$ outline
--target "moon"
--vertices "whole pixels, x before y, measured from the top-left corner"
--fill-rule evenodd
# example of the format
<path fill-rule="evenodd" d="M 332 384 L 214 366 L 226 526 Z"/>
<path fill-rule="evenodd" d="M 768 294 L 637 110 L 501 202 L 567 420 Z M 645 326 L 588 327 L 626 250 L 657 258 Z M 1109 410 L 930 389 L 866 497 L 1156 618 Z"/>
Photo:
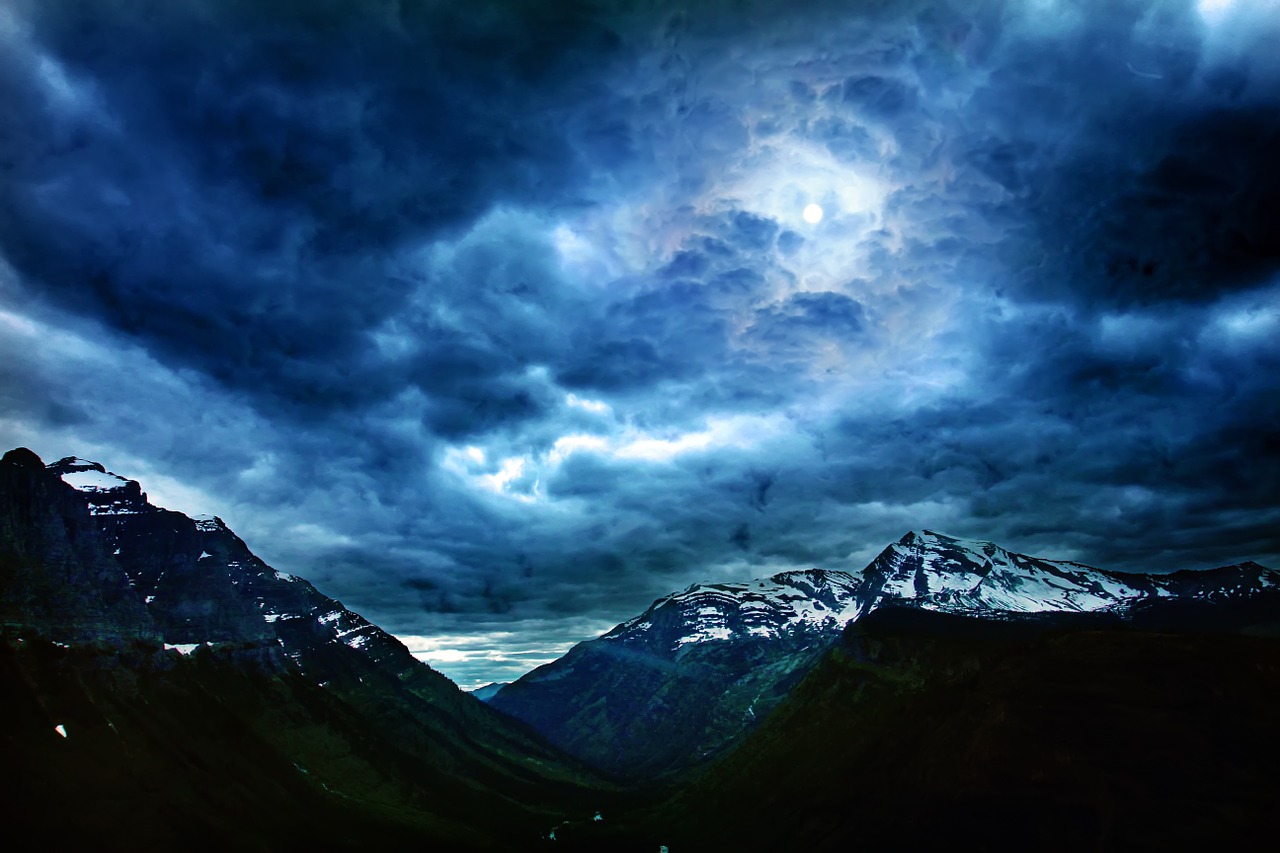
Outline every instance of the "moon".
<path fill-rule="evenodd" d="M 804 208 L 802 215 L 805 221 L 811 224 L 817 224 L 822 220 L 824 213 L 823 208 L 819 205 L 815 203 L 811 203 Z"/>

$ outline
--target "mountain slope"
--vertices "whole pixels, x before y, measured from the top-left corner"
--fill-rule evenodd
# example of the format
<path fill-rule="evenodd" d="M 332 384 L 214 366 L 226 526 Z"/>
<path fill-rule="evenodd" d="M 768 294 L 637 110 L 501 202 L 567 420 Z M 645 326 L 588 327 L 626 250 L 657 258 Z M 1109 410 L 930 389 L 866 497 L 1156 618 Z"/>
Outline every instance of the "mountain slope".
<path fill-rule="evenodd" d="M 49 767 L 78 767 L 93 756 L 76 752 L 68 766 L 55 751 L 86 742 L 52 735 L 55 715 L 80 715 L 72 730 L 105 726 L 122 739 L 103 754 L 143 756 L 158 776 L 101 769 L 112 761 L 92 759 L 103 784 L 91 792 L 71 773 L 50 779 L 47 796 L 100 797 L 92 811 L 107 820 L 112 798 L 155 796 L 169 805 L 161 835 L 189 840 L 201 834 L 187 820 L 205 820 L 205 809 L 186 800 L 219 779 L 255 802 L 280 804 L 288 819 L 318 819 L 320 810 L 358 802 L 352 825 L 389 822 L 422 841 L 498 849 L 535 836 L 558 817 L 599 808 L 612 794 L 590 772 L 527 729 L 476 700 L 413 657 L 399 641 L 298 578 L 278 572 L 261 561 L 217 518 L 192 518 L 151 505 L 137 483 L 108 473 L 101 465 L 70 457 L 46 468 L 30 451 L 12 451 L 0 464 L 0 553 L 5 581 L 5 695 L 29 711 L 5 733 L 15 779 L 49 761 Z M 191 758 L 186 738 L 207 736 L 202 727 L 238 732 L 216 763 L 228 772 L 208 767 L 209 757 Z M 262 791 L 234 780 L 255 766 L 255 752 L 263 753 L 269 779 L 282 765 L 290 771 Z M 32 814 L 48 814 L 49 803 L 17 790 Z M 93 836 L 95 827 L 82 821 L 65 826 Z M 208 813 L 236 820 L 236 814 L 210 805 Z M 293 773 L 306 775 L 301 797 Z M 470 835 L 454 838 L 454 829 L 471 826 Z M 186 733 L 177 722 L 186 715 L 193 727 Z M 252 810 L 266 821 L 271 808 Z M 120 720 L 137 723 L 126 732 Z"/>
<path fill-rule="evenodd" d="M 476 829 L 494 809 L 472 793 L 449 785 L 449 780 L 363 719 L 338 697 L 294 674 L 247 666 L 226 647 L 186 657 L 154 645 L 62 647 L 32 634 L 0 643 L 0 682 L 6 701 L 0 704 L 0 760 L 8 770 L 0 780 L 8 830 L 18 837 L 39 837 L 54 847 L 120 850 L 155 849 L 332 849 L 377 836 L 391 849 L 492 850 L 505 849 L 496 833 Z"/>
<path fill-rule="evenodd" d="M 628 777 L 654 777 L 718 753 L 754 720 L 763 718 L 820 654 L 841 626 L 857 614 L 855 576 L 813 570 L 786 573 L 753 582 L 696 585 L 655 602 L 647 611 L 596 640 L 578 644 L 561 659 L 538 668 L 501 690 L 490 704 L 532 725 L 555 743 L 609 772 Z"/>
<path fill-rule="evenodd" d="M 473 696 L 481 701 L 487 702 L 493 698 L 498 692 L 508 684 L 508 682 L 492 682 L 470 691 Z"/>
<path fill-rule="evenodd" d="M 565 780 L 575 776 L 563 768 L 564 757 L 457 688 L 453 683 L 412 656 L 399 640 L 320 592 L 306 580 L 277 571 L 260 560 L 218 517 L 189 516 L 150 505 L 137 482 L 115 475 L 96 462 L 69 456 L 49 466 L 49 471 L 82 493 L 104 538 L 168 644 L 185 646 L 230 642 L 275 644 L 304 675 L 374 712 L 384 711 L 383 693 L 389 692 L 411 703 L 414 714 L 426 717 L 444 736 L 436 761 L 485 770 L 485 775 L 543 778 L 559 769 Z M 516 756 L 498 762 L 495 756 Z"/>
<path fill-rule="evenodd" d="M 1026 613 L 1110 613 L 1119 616 L 1157 600 L 1221 603 L 1246 600 L 1280 587 L 1280 574 L 1251 563 L 1209 571 L 1154 575 L 1115 574 L 1073 562 L 1047 560 L 1009 552 L 991 543 L 958 539 L 929 531 L 908 533 L 859 572 L 801 570 L 745 583 L 699 584 L 656 601 L 649 609 L 597 639 L 579 644 L 562 658 L 537 669 L 502 690 L 492 701 L 494 707 L 525 721 L 570 752 L 615 774 L 644 778 L 690 767 L 713 757 L 765 717 L 850 623 L 887 604 L 991 619 L 1011 619 Z"/>
<path fill-rule="evenodd" d="M 1079 616 L 1041 615 L 992 620 L 890 605 L 849 626 L 843 639 L 760 728 L 707 773 L 658 809 L 617 817 L 610 829 L 627 841 L 646 838 L 679 849 L 726 849 L 760 851 L 835 851 L 857 846 L 922 849 L 959 844 L 976 849 L 1023 850 L 1249 848 L 1268 835 L 1278 784 L 1273 770 L 1280 758 L 1280 640 L 1235 634 L 1151 632 L 1105 614 Z"/>

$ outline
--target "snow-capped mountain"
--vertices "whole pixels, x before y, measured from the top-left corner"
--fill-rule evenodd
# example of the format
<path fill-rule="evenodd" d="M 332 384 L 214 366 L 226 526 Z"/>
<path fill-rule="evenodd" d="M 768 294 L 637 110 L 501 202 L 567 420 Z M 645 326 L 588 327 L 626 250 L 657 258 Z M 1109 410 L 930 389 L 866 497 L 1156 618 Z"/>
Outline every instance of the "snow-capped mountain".
<path fill-rule="evenodd" d="M 810 569 L 783 573 L 753 581 L 696 584 L 658 600 L 642 614 L 619 625 L 600 639 L 625 644 L 635 642 L 638 637 L 662 634 L 664 645 L 677 654 L 684 647 L 705 642 L 746 637 L 780 639 L 826 633 L 842 626 L 858 616 L 863 606 L 857 597 L 862 585 L 861 576 L 843 572 Z"/>
<path fill-rule="evenodd" d="M 306 582 L 265 565 L 219 518 L 170 512 L 149 503 L 138 483 L 113 474 L 97 463 L 70 457 L 48 466 L 29 449 L 17 448 L 0 458 L 0 693 L 5 696 L 6 766 L 16 783 L 5 793 L 22 814 L 36 809 L 78 827 L 92 826 L 96 814 L 140 816 L 142 847 L 242 847 L 241 834 L 263 831 L 249 846 L 351 847 L 372 836 L 397 846 L 457 849 L 459 837 L 476 838 L 474 849 L 514 849 L 507 839 L 531 837 L 548 817 L 596 800 L 595 777 L 562 752 L 469 695 L 410 654 L 399 641 Z M 83 806 L 70 815 L 59 804 L 72 800 Z"/>
<path fill-rule="evenodd" d="M 646 774 L 672 769 L 715 751 L 760 719 L 840 635 L 846 625 L 888 604 L 991 619 L 1014 619 L 1027 614 L 1111 613 L 1119 617 L 1156 602 L 1233 602 L 1280 590 L 1280 574 L 1255 563 L 1161 575 L 1109 572 L 1078 563 L 1016 554 L 989 542 L 961 539 L 926 530 L 908 533 L 859 571 L 800 570 L 746 582 L 696 584 L 655 601 L 646 611 L 504 688 L 493 700 L 494 706 L 530 723 L 565 748 L 613 770 Z"/>
<path fill-rule="evenodd" d="M 696 584 L 655 601 L 644 613 L 619 625 L 599 639 L 631 646 L 640 644 L 676 654 L 691 644 L 759 637 L 782 639 L 832 634 L 871 610 L 888 603 L 997 619 L 1026 613 L 1123 612 L 1140 602 L 1163 598 L 1222 600 L 1247 597 L 1269 589 L 1280 589 L 1280 573 L 1251 562 L 1207 571 L 1184 571 L 1163 575 L 1110 572 L 1071 561 L 1050 560 L 1013 553 L 990 542 L 961 539 L 926 530 L 914 531 L 887 547 L 872 563 L 857 573 L 810 568 L 746 582 Z"/>
<path fill-rule="evenodd" d="M 250 551 L 219 517 L 200 515 L 192 517 L 151 505 L 137 482 L 107 471 L 100 463 L 69 456 L 47 467 L 83 494 L 116 559 L 145 604 L 168 644 L 186 648 L 207 643 L 275 641 L 304 672 L 330 656 L 323 647 L 337 644 L 360 652 L 373 664 L 401 670 L 417 670 L 420 665 L 394 637 L 315 589 L 309 582 L 271 568 Z"/>
<path fill-rule="evenodd" d="M 908 534 L 885 550 L 863 571 L 864 585 L 859 599 L 866 603 L 863 613 L 885 602 L 913 603 L 926 609 L 991 617 L 1021 613 L 1122 611 L 1147 600 L 1172 597 L 1220 600 L 1246 597 L 1280 586 L 1280 573 L 1251 562 L 1205 571 L 1182 571 L 1170 574 L 1142 574 L 1111 572 L 1070 561 L 1049 560 L 1010 552 L 990 542 L 960 539 L 925 530 Z"/>
<path fill-rule="evenodd" d="M 47 467 L 60 475 L 61 479 L 89 497 L 90 512 L 94 515 L 120 515 L 135 514 L 146 509 L 148 500 L 137 482 L 108 471 L 99 463 L 72 456 L 62 459 Z"/>

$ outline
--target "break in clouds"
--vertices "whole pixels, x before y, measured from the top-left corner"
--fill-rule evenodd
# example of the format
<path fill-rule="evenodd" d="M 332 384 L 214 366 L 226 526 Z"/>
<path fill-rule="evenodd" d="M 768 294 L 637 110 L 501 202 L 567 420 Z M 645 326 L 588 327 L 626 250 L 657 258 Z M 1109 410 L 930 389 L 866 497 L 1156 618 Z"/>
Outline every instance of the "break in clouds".
<path fill-rule="evenodd" d="M 151 4 L 21 0 L 0 12 L 0 434 L 51 459 L 78 453 L 143 482 L 155 502 L 192 513 L 217 512 L 268 562 L 300 574 L 396 634 L 462 684 L 512 677 L 695 580 L 754 577 L 793 567 L 858 568 L 907 530 L 924 527 L 1114 569 L 1170 570 L 1280 557 L 1280 162 L 1280 4 L 1273 2 L 757 2 L 662 3 L 200 2 Z"/>

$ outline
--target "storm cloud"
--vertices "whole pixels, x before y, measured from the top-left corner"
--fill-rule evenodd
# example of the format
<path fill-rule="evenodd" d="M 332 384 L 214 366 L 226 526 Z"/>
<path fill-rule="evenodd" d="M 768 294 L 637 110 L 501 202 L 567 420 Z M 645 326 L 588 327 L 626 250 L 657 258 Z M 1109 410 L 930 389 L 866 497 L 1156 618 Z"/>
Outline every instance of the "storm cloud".
<path fill-rule="evenodd" d="M 308 577 L 466 683 L 511 676 L 643 609 L 653 598 L 698 580 L 753 577 L 796 566 L 859 567 L 910 528 L 930 528 L 1114 569 L 1164 571 L 1280 556 L 1280 138 L 1280 4 L 1207 0 L 977 2 L 482 2 L 106 3 L 76 0 L 18 0 L 0 12 L 0 437 L 51 458 L 77 453 L 143 482 L 155 501 L 189 512 L 218 512 L 269 563 Z"/>

